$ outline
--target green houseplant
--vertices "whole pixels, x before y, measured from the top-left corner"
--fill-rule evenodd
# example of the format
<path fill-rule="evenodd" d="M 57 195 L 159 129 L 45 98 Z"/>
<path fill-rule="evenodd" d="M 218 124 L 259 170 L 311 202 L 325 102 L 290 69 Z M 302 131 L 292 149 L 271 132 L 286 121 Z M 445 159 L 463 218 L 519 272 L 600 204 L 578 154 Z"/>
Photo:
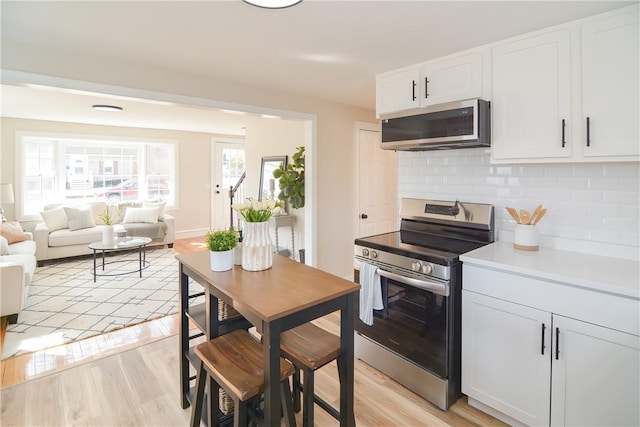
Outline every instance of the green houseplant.
<path fill-rule="evenodd" d="M 237 244 L 238 238 L 237 233 L 235 229 L 229 229 L 227 230 L 216 230 L 218 231 L 209 230 L 205 236 L 205 241 L 210 253 L 211 271 L 226 271 L 232 269 L 233 265 L 233 250 Z"/>
<path fill-rule="evenodd" d="M 289 201 L 290 206 L 295 209 L 304 207 L 305 203 L 305 146 L 299 146 L 292 157 L 292 162 L 288 164 L 285 169 L 281 164 L 273 173 L 274 178 L 279 180 L 280 193 L 278 195 L 278 199 L 285 201 Z"/>

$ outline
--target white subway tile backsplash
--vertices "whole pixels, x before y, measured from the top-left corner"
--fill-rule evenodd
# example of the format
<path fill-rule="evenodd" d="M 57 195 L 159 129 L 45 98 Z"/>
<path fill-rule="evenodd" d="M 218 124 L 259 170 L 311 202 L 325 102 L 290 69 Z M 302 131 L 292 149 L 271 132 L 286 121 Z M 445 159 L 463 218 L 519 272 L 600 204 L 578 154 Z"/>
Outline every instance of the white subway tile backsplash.
<path fill-rule="evenodd" d="M 602 244 L 633 246 L 637 250 L 640 245 L 640 168 L 638 163 L 612 163 L 505 165 L 491 165 L 488 149 L 469 149 L 463 150 L 432 152 L 399 152 L 399 197 L 408 197 L 453 200 L 458 199 L 473 202 L 494 204 L 496 211 L 496 229 L 508 236 L 516 224 L 505 210 L 505 205 L 532 210 L 540 203 L 549 209 L 539 225 L 540 233 L 547 238 L 577 239 Z"/>

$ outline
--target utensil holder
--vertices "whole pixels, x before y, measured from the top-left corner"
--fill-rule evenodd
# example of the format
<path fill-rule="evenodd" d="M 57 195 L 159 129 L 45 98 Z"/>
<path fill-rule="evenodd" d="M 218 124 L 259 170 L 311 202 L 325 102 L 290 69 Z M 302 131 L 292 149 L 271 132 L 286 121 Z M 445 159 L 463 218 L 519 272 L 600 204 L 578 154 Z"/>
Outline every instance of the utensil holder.
<path fill-rule="evenodd" d="M 533 225 L 517 224 L 514 231 L 514 239 L 513 246 L 515 249 L 527 251 L 539 251 L 539 234 L 537 226 Z"/>

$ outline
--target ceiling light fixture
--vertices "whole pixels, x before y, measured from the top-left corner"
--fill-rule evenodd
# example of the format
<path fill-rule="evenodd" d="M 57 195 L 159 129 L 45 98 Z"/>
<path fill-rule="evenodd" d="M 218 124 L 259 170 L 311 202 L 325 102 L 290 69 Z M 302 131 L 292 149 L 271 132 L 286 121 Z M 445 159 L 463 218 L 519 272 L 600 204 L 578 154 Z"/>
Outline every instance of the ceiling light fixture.
<path fill-rule="evenodd" d="M 98 104 L 96 105 L 92 105 L 92 109 L 96 110 L 105 111 L 122 111 L 123 109 L 122 107 L 111 105 L 102 105 Z"/>
<path fill-rule="evenodd" d="M 301 2 L 303 0 L 242 0 L 245 2 L 254 6 L 270 9 L 278 9 L 287 8 L 295 5 Z"/>

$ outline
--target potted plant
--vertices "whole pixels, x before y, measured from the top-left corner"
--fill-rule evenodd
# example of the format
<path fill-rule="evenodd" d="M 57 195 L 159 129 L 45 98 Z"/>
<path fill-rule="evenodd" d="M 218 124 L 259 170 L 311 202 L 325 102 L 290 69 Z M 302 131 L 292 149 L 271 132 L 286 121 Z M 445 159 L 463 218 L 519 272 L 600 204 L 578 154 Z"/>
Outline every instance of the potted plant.
<path fill-rule="evenodd" d="M 100 217 L 104 223 L 102 243 L 105 245 L 109 246 L 114 244 L 114 236 L 115 232 L 113 224 L 115 221 L 114 217 L 107 207 Z"/>
<path fill-rule="evenodd" d="M 280 193 L 278 195 L 278 199 L 289 202 L 290 206 L 295 209 L 304 207 L 305 203 L 305 146 L 299 146 L 292 157 L 292 162 L 287 164 L 285 169 L 281 164 L 273 173 L 274 178 L 279 180 Z"/>
<path fill-rule="evenodd" d="M 233 253 L 238 240 L 237 231 L 232 228 L 227 230 L 208 231 L 205 237 L 206 244 L 210 252 L 211 271 L 226 271 L 232 269 L 234 260 Z"/>

